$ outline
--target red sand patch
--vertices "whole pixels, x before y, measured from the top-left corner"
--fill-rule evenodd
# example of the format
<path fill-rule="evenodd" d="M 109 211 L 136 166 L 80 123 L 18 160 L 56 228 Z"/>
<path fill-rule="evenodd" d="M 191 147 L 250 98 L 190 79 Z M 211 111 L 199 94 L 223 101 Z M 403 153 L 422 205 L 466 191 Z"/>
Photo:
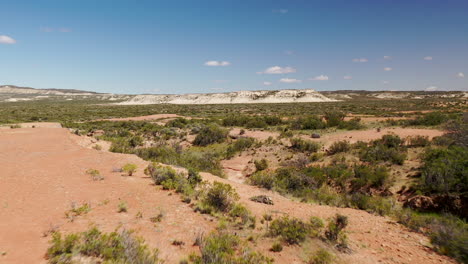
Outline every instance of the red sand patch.
<path fill-rule="evenodd" d="M 0 251 L 6 251 L 6 256 L 0 256 L 1 263 L 45 263 L 44 256 L 50 237 L 43 237 L 43 233 L 53 225 L 64 231 L 81 231 L 93 224 L 106 231 L 111 231 L 120 226 L 130 229 L 134 229 L 147 240 L 150 246 L 159 248 L 163 259 L 170 263 L 176 263 L 184 256 L 199 249 L 191 246 L 197 233 L 202 231 L 206 233 L 214 227 L 215 223 L 210 221 L 210 217 L 194 213 L 192 208 L 181 202 L 179 197 L 152 185 L 142 172 L 147 163 L 135 156 L 93 150 L 77 145 L 73 136 L 65 129 L 38 128 L 34 129 L 0 130 L 0 165 L 3 169 L 0 178 Z M 346 214 L 349 218 L 348 236 L 353 253 L 339 255 L 346 263 L 456 263 L 448 258 L 437 254 L 426 247 L 429 239 L 419 234 L 410 232 L 388 218 L 377 216 L 358 210 L 315 205 L 296 202 L 272 192 L 220 178 L 203 172 L 204 180 L 227 182 L 237 189 L 243 203 L 259 218 L 265 213 L 271 213 L 275 215 L 289 215 L 307 220 L 311 216 L 330 217 L 337 213 Z M 265 254 L 275 257 L 277 263 L 301 263 L 301 249 L 297 247 L 288 247 L 279 254 L 266 251 L 270 245 L 263 240 L 259 240 L 255 247 L 262 250 Z M 64 216 L 64 212 L 69 210 L 72 202 L 79 204 L 90 202 L 92 211 L 70 223 Z M 129 162 L 137 164 L 139 169 L 134 177 L 124 177 L 117 173 L 112 173 L 112 168 L 121 166 Z M 272 206 L 249 201 L 250 196 L 265 194 L 272 197 L 276 205 Z M 98 169 L 106 179 L 95 183 L 85 172 L 88 168 Z M 153 224 L 148 219 L 161 211 L 165 214 L 161 223 Z M 128 204 L 128 213 L 117 213 L 117 206 L 122 200 Z M 181 248 L 170 245 L 173 239 L 182 240 L 187 244 Z M 142 213 L 143 218 L 137 218 L 138 211 Z"/>

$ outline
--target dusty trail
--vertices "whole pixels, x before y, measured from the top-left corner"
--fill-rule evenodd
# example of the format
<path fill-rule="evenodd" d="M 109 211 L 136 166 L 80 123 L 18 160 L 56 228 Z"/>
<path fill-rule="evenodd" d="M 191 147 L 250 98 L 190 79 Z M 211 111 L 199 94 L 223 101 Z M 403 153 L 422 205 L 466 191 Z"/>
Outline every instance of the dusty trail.
<path fill-rule="evenodd" d="M 112 231 L 120 226 L 135 230 L 146 239 L 149 244 L 160 249 L 162 258 L 169 263 L 176 263 L 184 256 L 197 249 L 191 247 L 198 230 L 211 230 L 214 224 L 185 204 L 176 196 L 168 196 L 169 192 L 158 190 L 141 172 L 147 163 L 135 156 L 97 151 L 78 146 L 72 138 L 77 136 L 70 134 L 66 129 L 36 128 L 4 130 L 0 131 L 0 164 L 2 171 L 0 178 L 0 252 L 6 252 L 6 256 L 0 256 L 0 263 L 42 263 L 50 237 L 43 237 L 43 233 L 53 226 L 57 226 L 64 231 L 82 231 L 94 224 L 106 231 Z M 93 209 L 86 215 L 77 217 L 73 223 L 64 218 L 65 211 L 69 210 L 73 201 L 78 205 L 88 201 Z M 117 173 L 112 173 L 112 168 L 122 166 L 129 162 L 137 164 L 139 169 L 134 177 L 124 177 Z M 85 172 L 88 168 L 98 169 L 106 179 L 99 182 L 93 181 Z M 128 213 L 117 213 L 118 204 L 124 200 L 128 205 Z M 161 211 L 164 215 L 162 222 L 154 224 L 149 221 L 150 217 L 156 216 Z M 170 245 L 173 239 L 183 240 L 187 245 L 181 248 Z M 143 218 L 137 219 L 136 214 L 142 212 Z"/>
<path fill-rule="evenodd" d="M 43 232 L 56 225 L 63 231 L 81 231 L 94 224 L 106 231 L 111 231 L 120 226 L 134 230 L 146 239 L 150 246 L 159 248 L 162 256 L 169 263 L 177 263 L 181 258 L 198 249 L 191 246 L 197 233 L 201 231 L 209 232 L 216 224 L 210 217 L 196 213 L 188 205 L 181 202 L 179 197 L 152 185 L 141 171 L 148 163 L 135 156 L 98 151 L 80 146 L 76 143 L 77 137 L 65 129 L 55 128 L 23 128 L 23 129 L 0 130 L 0 165 L 3 169 L 0 179 L 0 250 L 8 253 L 4 256 L 0 256 L 0 263 L 45 263 L 44 256 L 50 237 L 43 237 Z M 272 212 L 276 215 L 285 214 L 306 219 L 313 215 L 325 218 L 333 216 L 337 212 L 349 216 L 350 224 L 348 229 L 352 254 L 339 256 L 348 263 L 455 263 L 448 258 L 437 254 L 425 246 L 429 240 L 421 235 L 408 231 L 387 218 L 375 216 L 362 211 L 301 203 L 293 201 L 278 194 L 254 187 L 222 179 L 206 173 L 202 173 L 203 179 L 222 181 L 230 184 L 237 189 L 242 201 L 259 218 L 265 213 Z M 277 254 L 266 251 L 271 244 L 259 242 L 257 247 L 276 259 L 276 263 L 300 263 L 300 249 L 296 247 L 288 247 L 282 252 Z M 72 202 L 79 204 L 88 201 L 93 209 L 86 215 L 77 217 L 73 223 L 64 218 L 64 212 L 69 209 Z M 121 166 L 129 162 L 137 164 L 140 170 L 132 177 L 124 177 L 117 173 L 112 173 L 112 168 Z M 274 198 L 275 206 L 256 203 L 249 200 L 252 195 L 266 194 Z M 98 169 L 106 179 L 99 182 L 92 181 L 85 171 L 90 168 Z M 165 212 L 161 223 L 153 224 L 148 219 L 161 211 Z M 117 206 L 122 200 L 128 204 L 129 213 L 117 213 Z M 186 245 L 180 248 L 170 244 L 173 239 L 183 240 Z M 143 218 L 136 218 L 138 212 L 142 212 Z"/>

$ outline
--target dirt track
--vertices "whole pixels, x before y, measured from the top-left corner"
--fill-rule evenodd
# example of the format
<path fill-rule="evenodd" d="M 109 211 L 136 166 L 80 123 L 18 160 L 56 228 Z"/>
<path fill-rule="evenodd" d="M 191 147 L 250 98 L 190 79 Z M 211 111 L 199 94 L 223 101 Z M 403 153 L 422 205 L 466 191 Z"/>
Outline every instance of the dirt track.
<path fill-rule="evenodd" d="M 212 222 L 210 217 L 194 213 L 192 208 L 181 202 L 179 197 L 156 187 L 143 175 L 142 170 L 148 163 L 134 156 L 97 151 L 80 146 L 76 143 L 76 136 L 61 128 L 23 128 L 0 131 L 0 165 L 3 169 L 0 180 L 0 252 L 5 251 L 6 255 L 0 257 L 0 263 L 39 263 L 46 262 L 43 258 L 50 237 L 43 237 L 43 233 L 53 226 L 58 226 L 61 231 L 82 231 L 92 223 L 107 231 L 111 231 L 120 226 L 135 230 L 147 240 L 151 246 L 160 248 L 161 257 L 169 263 L 178 263 L 181 257 L 198 249 L 191 246 L 197 233 L 203 229 L 206 233 L 216 225 L 216 221 Z M 274 211 L 277 215 L 286 214 L 306 219 L 313 215 L 327 218 L 338 212 L 349 216 L 350 224 L 348 229 L 351 247 L 355 253 L 339 256 L 348 263 L 455 263 L 446 257 L 438 255 L 426 247 L 428 239 L 418 234 L 408 231 L 387 218 L 375 216 L 362 211 L 307 204 L 292 201 L 277 194 L 253 187 L 220 179 L 209 174 L 203 173 L 204 178 L 211 181 L 215 180 L 227 182 L 234 186 L 240 194 L 242 202 L 259 217 L 265 213 Z M 300 249 L 296 247 L 287 247 L 283 252 L 276 254 L 267 251 L 270 244 L 260 242 L 257 247 L 276 259 L 276 263 L 300 263 Z M 72 202 L 79 204 L 90 202 L 92 208 L 91 212 L 70 222 L 64 217 L 65 211 L 69 210 Z M 121 166 L 128 162 L 138 164 L 139 170 L 134 177 L 124 177 L 117 173 L 112 173 L 112 168 Z M 276 205 L 272 206 L 251 202 L 249 197 L 259 194 L 267 194 L 273 197 Z M 89 168 L 98 169 L 106 179 L 99 182 L 92 181 L 85 172 Z M 148 219 L 161 211 L 165 213 L 161 223 L 153 224 Z M 117 205 L 124 200 L 129 208 L 129 213 L 117 213 Z M 183 240 L 187 245 L 181 248 L 170 245 L 173 239 Z M 136 216 L 139 211 L 144 215 L 140 220 Z"/>

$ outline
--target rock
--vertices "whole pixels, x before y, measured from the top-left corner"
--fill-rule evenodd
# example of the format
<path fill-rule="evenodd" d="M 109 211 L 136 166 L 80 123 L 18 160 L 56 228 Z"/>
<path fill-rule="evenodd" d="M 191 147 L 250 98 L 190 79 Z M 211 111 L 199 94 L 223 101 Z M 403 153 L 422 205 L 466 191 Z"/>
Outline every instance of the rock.
<path fill-rule="evenodd" d="M 271 197 L 264 195 L 257 195 L 259 196 L 254 196 L 249 199 L 252 201 L 256 201 L 254 202 L 262 203 L 270 205 L 273 205 L 274 203 Z"/>
<path fill-rule="evenodd" d="M 433 200 L 430 197 L 421 195 L 417 195 L 408 199 L 404 204 L 404 205 L 413 209 L 424 210 L 424 211 L 433 210 L 435 207 Z"/>
<path fill-rule="evenodd" d="M 320 138 L 320 134 L 316 133 L 314 133 L 310 136 L 313 138 Z"/>

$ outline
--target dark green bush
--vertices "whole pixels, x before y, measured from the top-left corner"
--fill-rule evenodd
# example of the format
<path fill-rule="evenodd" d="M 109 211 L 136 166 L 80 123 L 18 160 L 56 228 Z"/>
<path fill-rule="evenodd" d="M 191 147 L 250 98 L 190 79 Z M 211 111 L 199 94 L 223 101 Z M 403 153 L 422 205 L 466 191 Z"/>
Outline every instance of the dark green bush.
<path fill-rule="evenodd" d="M 354 178 L 352 182 L 352 188 L 354 191 L 363 190 L 367 190 L 371 188 L 379 189 L 384 190 L 389 187 L 392 182 L 391 178 L 386 167 L 380 166 L 375 166 L 377 167 L 362 165 L 358 165 L 354 167 Z"/>
<path fill-rule="evenodd" d="M 291 144 L 291 148 L 298 151 L 305 152 L 316 152 L 320 149 L 320 145 L 318 143 L 306 140 L 304 140 L 300 138 L 291 138 L 290 140 Z"/>
<path fill-rule="evenodd" d="M 229 211 L 234 207 L 237 200 L 239 200 L 239 196 L 235 190 L 231 185 L 218 182 L 215 181 L 212 186 L 209 187 L 200 199 L 201 211 L 209 213 L 212 212 L 223 212 L 225 213 Z"/>
<path fill-rule="evenodd" d="M 267 189 L 270 190 L 274 187 L 275 181 L 273 173 L 261 171 L 258 171 L 250 176 L 248 180 L 248 182 L 252 185 L 259 186 Z"/>
<path fill-rule="evenodd" d="M 206 146 L 215 143 L 220 143 L 225 141 L 227 136 L 228 132 L 227 130 L 222 128 L 215 124 L 211 124 L 202 128 L 197 135 L 193 142 L 194 145 L 201 146 Z"/>
<path fill-rule="evenodd" d="M 336 242 L 340 240 L 340 244 L 344 242 L 343 234 L 343 230 L 348 224 L 348 217 L 343 215 L 337 214 L 328 224 L 327 230 L 325 231 L 325 235 L 328 240 L 332 242 Z"/>
<path fill-rule="evenodd" d="M 345 140 L 341 141 L 337 141 L 332 144 L 329 148 L 327 152 L 331 155 L 338 153 L 344 152 L 348 152 L 351 148 L 351 146 L 349 142 Z"/>
<path fill-rule="evenodd" d="M 275 237 L 280 236 L 283 240 L 289 244 L 298 244 L 302 242 L 306 239 L 310 232 L 310 226 L 306 223 L 305 223 L 298 219 L 294 218 L 290 218 L 286 216 L 281 218 L 273 220 L 270 225 L 269 230 L 269 235 Z"/>
<path fill-rule="evenodd" d="M 262 159 L 260 160 L 255 160 L 254 163 L 255 167 L 257 171 L 262 171 L 268 168 L 268 161 L 266 159 Z"/>
<path fill-rule="evenodd" d="M 468 149 L 463 147 L 454 146 L 446 148 L 432 148 L 426 150 L 423 161 L 424 163 L 421 169 L 422 177 L 418 188 L 425 192 L 444 193 L 456 193 L 468 191 Z"/>

